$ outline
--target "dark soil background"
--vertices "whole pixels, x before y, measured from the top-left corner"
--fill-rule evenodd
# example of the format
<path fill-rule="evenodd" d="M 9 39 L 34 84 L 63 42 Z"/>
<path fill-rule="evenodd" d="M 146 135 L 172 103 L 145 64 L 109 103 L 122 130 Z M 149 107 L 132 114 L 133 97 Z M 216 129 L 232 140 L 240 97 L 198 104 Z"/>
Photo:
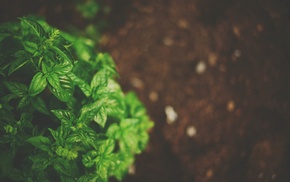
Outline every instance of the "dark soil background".
<path fill-rule="evenodd" d="M 290 34 L 290 1 L 284 0 L 145 0 L 109 1 L 112 8 L 110 16 L 104 18 L 109 24 L 102 37 L 100 44 L 101 49 L 110 53 L 116 61 L 120 75 L 120 82 L 125 91 L 134 90 L 146 106 L 155 126 L 151 133 L 151 139 L 146 151 L 137 157 L 134 170 L 125 178 L 124 182 L 264 182 L 290 182 Z M 69 23 L 81 28 L 87 22 L 79 17 L 70 1 L 2 0 L 0 4 L 0 22 L 9 21 L 26 14 L 35 14 L 45 16 L 49 23 L 64 29 Z M 178 116 L 176 121 L 169 122 L 165 110 L 168 106 L 172 107 Z"/>

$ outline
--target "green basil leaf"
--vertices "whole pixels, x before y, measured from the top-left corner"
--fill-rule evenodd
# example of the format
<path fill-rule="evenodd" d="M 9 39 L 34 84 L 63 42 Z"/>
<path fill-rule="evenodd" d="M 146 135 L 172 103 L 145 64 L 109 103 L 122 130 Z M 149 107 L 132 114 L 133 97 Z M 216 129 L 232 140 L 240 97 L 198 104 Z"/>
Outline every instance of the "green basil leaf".
<path fill-rule="evenodd" d="M 54 88 L 56 89 L 60 89 L 60 83 L 58 74 L 57 74 L 53 72 L 51 73 L 47 76 L 47 80 L 50 85 Z"/>
<path fill-rule="evenodd" d="M 98 71 L 94 76 L 91 82 L 91 88 L 102 87 L 106 87 L 108 83 L 108 75 L 106 70 L 105 69 L 101 69 L 103 70 Z"/>
<path fill-rule="evenodd" d="M 53 69 L 54 72 L 59 74 L 62 75 L 63 75 L 71 71 L 73 67 L 72 63 L 69 61 L 66 60 L 64 61 L 60 64 L 56 65 Z"/>
<path fill-rule="evenodd" d="M 71 170 L 72 166 L 70 165 L 69 161 L 66 160 L 62 158 L 58 158 L 57 161 L 56 159 L 53 165 L 54 168 L 59 174 L 67 176 L 71 176 L 72 175 L 71 172 L 72 172 Z"/>
<path fill-rule="evenodd" d="M 44 101 L 41 97 L 38 97 L 33 100 L 33 105 L 36 110 L 44 114 L 49 115 L 49 110 L 48 110 Z"/>
<path fill-rule="evenodd" d="M 38 45 L 35 43 L 30 41 L 27 41 L 23 42 L 23 45 L 26 50 L 32 54 L 33 54 L 38 51 Z"/>
<path fill-rule="evenodd" d="M 76 181 L 79 182 L 92 182 L 97 181 L 97 177 L 98 179 L 97 174 L 87 174 L 82 176 Z"/>
<path fill-rule="evenodd" d="M 42 150 L 43 151 L 50 151 L 51 149 L 51 140 L 50 142 L 49 138 L 42 136 L 34 136 L 36 137 L 31 137 L 26 140 L 29 143 L 33 145 L 37 148 Z"/>
<path fill-rule="evenodd" d="M 81 113 L 79 118 L 78 121 L 78 122 L 83 123 L 83 122 L 85 123 L 93 120 L 94 118 L 98 113 L 100 109 L 104 102 L 104 100 L 100 100 L 96 101 L 96 102 L 84 105 L 81 109 Z"/>
<path fill-rule="evenodd" d="M 22 98 L 19 102 L 18 107 L 20 109 L 24 109 L 25 108 L 30 109 L 32 108 L 28 107 L 29 103 L 30 105 L 32 100 L 31 98 L 32 97 L 30 97 L 26 95 L 23 97 Z"/>
<path fill-rule="evenodd" d="M 7 87 L 10 92 L 18 96 L 19 97 L 21 97 L 27 94 L 27 90 L 28 90 L 26 85 L 21 83 L 13 82 L 4 82 L 5 86 Z"/>
<path fill-rule="evenodd" d="M 29 60 L 28 56 L 26 52 L 27 51 L 21 50 L 17 51 L 14 55 L 16 58 L 17 59 L 13 61 L 9 68 L 8 75 L 10 75 L 17 70 L 25 65 Z"/>
<path fill-rule="evenodd" d="M 107 113 L 106 108 L 102 107 L 101 107 L 97 114 L 97 115 L 94 116 L 94 121 L 99 124 L 103 129 L 105 125 L 107 120 Z"/>
<path fill-rule="evenodd" d="M 74 74 L 70 72 L 69 74 L 68 72 L 68 75 L 71 79 L 75 85 L 76 85 L 82 90 L 84 94 L 88 97 L 90 96 L 92 91 L 91 90 L 90 86 L 83 80 L 79 78 Z"/>
<path fill-rule="evenodd" d="M 34 33 L 32 34 L 36 35 L 41 38 L 45 36 L 45 31 L 43 27 L 37 22 L 31 19 L 27 18 L 20 18 L 22 25 L 24 24 L 28 26 L 32 31 L 29 32 Z"/>
<path fill-rule="evenodd" d="M 76 118 L 72 112 L 67 110 L 51 110 L 52 113 L 62 122 L 66 123 L 73 122 Z"/>
<path fill-rule="evenodd" d="M 57 88 L 55 88 L 50 85 L 48 85 L 48 87 L 52 94 L 56 97 L 61 101 L 63 102 L 67 102 L 71 100 L 72 96 L 73 95 L 60 87 L 56 89 Z"/>
<path fill-rule="evenodd" d="M 30 96 L 34 96 L 38 94 L 43 91 L 46 87 L 47 86 L 47 82 L 45 76 L 42 72 L 38 72 L 33 78 L 31 82 L 29 87 L 28 92 Z"/>

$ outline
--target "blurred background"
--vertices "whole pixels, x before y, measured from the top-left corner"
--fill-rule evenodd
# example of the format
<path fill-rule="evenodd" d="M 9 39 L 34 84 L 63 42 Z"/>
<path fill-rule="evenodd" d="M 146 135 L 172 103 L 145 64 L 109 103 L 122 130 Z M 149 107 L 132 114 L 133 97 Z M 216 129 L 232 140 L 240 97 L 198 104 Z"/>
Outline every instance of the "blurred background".
<path fill-rule="evenodd" d="M 120 76 L 119 81 L 125 91 L 134 90 L 147 108 L 149 115 L 155 123 L 147 149 L 138 157 L 123 182 L 266 182 L 270 181 L 285 182 L 290 181 L 290 33 L 290 1 L 285 0 L 121 0 L 10 0 L 0 0 L 0 22 L 17 21 L 17 17 L 28 15 L 42 16 L 52 25 L 60 29 L 93 39 L 97 44 L 97 48 L 101 51 L 110 53 L 116 62 Z"/>

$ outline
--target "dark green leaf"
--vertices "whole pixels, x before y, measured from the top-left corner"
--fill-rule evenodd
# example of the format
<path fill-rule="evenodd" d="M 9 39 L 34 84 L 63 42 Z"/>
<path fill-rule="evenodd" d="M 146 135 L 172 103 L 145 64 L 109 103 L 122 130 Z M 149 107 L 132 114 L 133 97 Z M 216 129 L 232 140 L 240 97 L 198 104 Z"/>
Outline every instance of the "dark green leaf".
<path fill-rule="evenodd" d="M 33 100 L 33 105 L 36 110 L 44 114 L 49 115 L 49 110 L 48 110 L 44 101 L 41 97 L 38 97 Z"/>
<path fill-rule="evenodd" d="M 4 82 L 5 86 L 7 87 L 10 92 L 18 96 L 19 97 L 21 97 L 27 94 L 27 86 L 25 84 L 14 82 Z"/>
<path fill-rule="evenodd" d="M 30 109 L 32 108 L 28 107 L 32 100 L 31 101 L 31 97 L 30 97 L 26 95 L 23 97 L 22 98 L 19 102 L 18 107 L 20 109 L 24 109 L 25 108 Z"/>
<path fill-rule="evenodd" d="M 25 65 L 29 60 L 27 53 L 23 50 L 19 50 L 21 51 L 17 51 L 14 56 L 16 57 L 16 60 L 13 61 L 9 68 L 8 75 L 10 75 L 17 70 Z"/>
<path fill-rule="evenodd" d="M 51 140 L 50 142 L 49 138 L 42 136 L 37 136 L 29 138 L 26 141 L 31 144 L 35 146 L 35 147 L 40 149 L 44 151 L 50 151 L 51 149 Z"/>
<path fill-rule="evenodd" d="M 68 56 L 69 55 L 67 55 L 62 51 L 67 50 L 63 47 L 59 48 L 55 46 L 52 46 L 51 49 L 53 51 L 56 53 L 62 58 L 67 61 L 73 62 L 72 61 Z"/>
<path fill-rule="evenodd" d="M 20 18 L 21 22 L 22 23 L 26 24 L 32 31 L 30 31 L 36 35 L 41 38 L 45 36 L 45 31 L 43 27 L 37 22 L 31 19 L 27 18 Z"/>
<path fill-rule="evenodd" d="M 71 167 L 70 163 L 66 160 L 61 158 L 59 158 L 54 162 L 53 166 L 54 168 L 59 174 L 67 176 L 71 176 L 72 175 L 71 172 Z"/>
<path fill-rule="evenodd" d="M 34 96 L 38 94 L 44 90 L 47 85 L 47 82 L 45 76 L 42 72 L 38 72 L 33 78 L 31 82 L 29 87 L 28 92 L 30 96 Z"/>

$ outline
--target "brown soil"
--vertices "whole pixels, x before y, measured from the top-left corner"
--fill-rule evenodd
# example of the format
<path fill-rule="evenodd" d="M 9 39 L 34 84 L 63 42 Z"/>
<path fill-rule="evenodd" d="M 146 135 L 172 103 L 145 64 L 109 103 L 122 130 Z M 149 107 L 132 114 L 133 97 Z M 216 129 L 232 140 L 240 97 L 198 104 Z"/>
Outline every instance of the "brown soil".
<path fill-rule="evenodd" d="M 110 26 L 102 38 L 101 44 L 102 50 L 107 51 L 113 56 L 117 64 L 121 76 L 120 81 L 125 91 L 134 90 L 146 106 L 155 126 L 151 133 L 151 139 L 147 149 L 144 153 L 138 156 L 135 165 L 135 173 L 127 176 L 123 182 L 248 182 L 269 181 L 286 182 L 290 181 L 290 96 L 290 35 L 290 2 L 285 0 L 219 0 L 127 0 L 122 2 L 116 1 L 113 5 L 110 21 Z M 5 21 L 28 12 L 33 13 L 44 14 L 52 24 L 61 26 L 66 22 L 71 22 L 81 27 L 80 19 L 74 14 L 69 16 L 72 11 L 70 6 L 64 6 L 63 2 L 51 4 L 41 1 L 38 8 L 32 8 L 24 5 L 23 9 L 3 15 L 6 3 L 1 1 L 1 21 Z M 166 106 L 172 106 L 178 115 L 177 121 L 171 123 L 167 122 L 165 110 Z M 58 4 L 62 5 L 60 9 L 51 8 Z M 192 136 L 188 135 L 188 131 L 193 130 Z M 40 11 L 39 7 L 44 6 L 48 6 Z M 197 70 L 201 65 L 201 70 Z"/>

